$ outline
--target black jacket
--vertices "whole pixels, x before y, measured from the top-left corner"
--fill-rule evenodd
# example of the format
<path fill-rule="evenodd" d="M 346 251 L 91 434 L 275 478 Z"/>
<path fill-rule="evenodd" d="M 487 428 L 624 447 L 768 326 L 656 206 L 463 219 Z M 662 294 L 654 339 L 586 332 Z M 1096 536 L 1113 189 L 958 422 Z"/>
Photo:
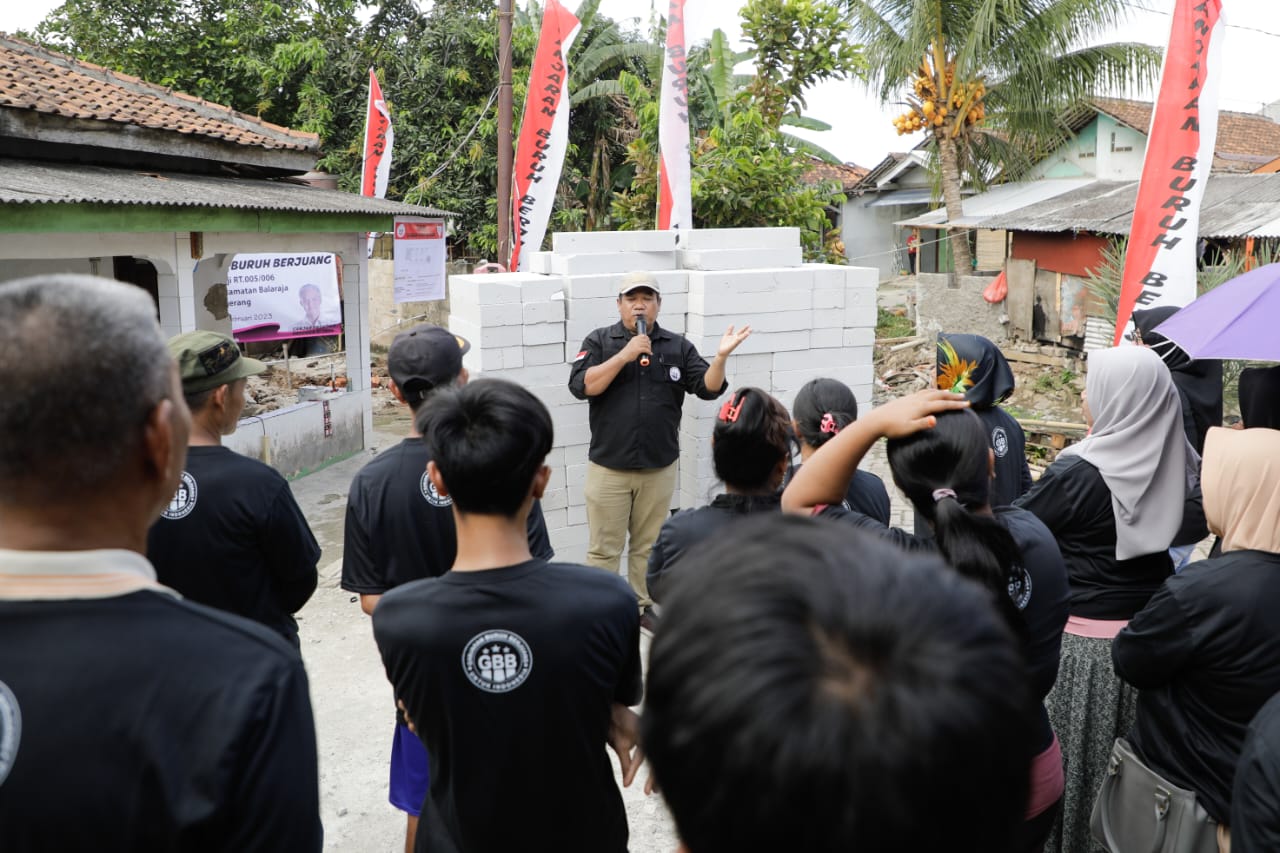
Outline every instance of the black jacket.
<path fill-rule="evenodd" d="M 1137 717 L 1130 739 L 1140 756 L 1172 783 L 1196 791 L 1208 813 L 1221 823 L 1228 821 L 1235 768 L 1249 723 L 1262 706 L 1280 687 L 1280 555 L 1256 551 L 1233 551 L 1219 558 L 1198 562 L 1169 578 L 1113 642 L 1112 655 L 1117 675 L 1140 690 Z"/>
<path fill-rule="evenodd" d="M 679 455 L 678 430 L 685 393 L 709 400 L 716 399 L 728 388 L 727 380 L 719 389 L 708 389 L 703 380 L 709 364 L 686 338 L 655 325 L 650 332 L 653 354 L 647 367 L 640 365 L 639 359 L 624 366 L 603 393 L 588 397 L 585 387 L 586 370 L 606 361 L 623 349 L 634 334 L 620 322 L 595 330 L 584 339 L 581 350 L 573 360 L 568 385 L 570 392 L 579 399 L 588 400 L 591 435 L 589 459 L 597 465 L 620 470 L 663 468 L 675 462 Z"/>
<path fill-rule="evenodd" d="M 748 497 L 721 493 L 707 506 L 676 513 L 665 522 L 650 553 L 647 575 L 647 588 L 651 598 L 659 603 L 668 590 L 672 571 L 676 569 L 687 551 L 699 543 L 721 534 L 724 528 L 756 512 L 780 512 L 780 495 Z"/>
<path fill-rule="evenodd" d="M 1230 818 L 1232 853 L 1274 853 L 1280 849 L 1280 693 L 1266 703 L 1250 725 L 1236 770 Z"/>

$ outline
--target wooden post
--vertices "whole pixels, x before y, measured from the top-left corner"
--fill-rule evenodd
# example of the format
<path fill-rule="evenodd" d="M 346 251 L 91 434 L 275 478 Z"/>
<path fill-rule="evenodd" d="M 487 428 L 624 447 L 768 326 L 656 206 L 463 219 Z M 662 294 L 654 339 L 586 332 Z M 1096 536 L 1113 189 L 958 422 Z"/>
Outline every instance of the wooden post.
<path fill-rule="evenodd" d="M 513 0 L 500 0 L 498 19 L 499 25 L 499 65 L 497 153 L 497 233 L 499 262 L 508 266 L 511 254 L 511 234 L 512 186 L 514 162 L 513 139 L 512 38 L 513 10 Z"/>

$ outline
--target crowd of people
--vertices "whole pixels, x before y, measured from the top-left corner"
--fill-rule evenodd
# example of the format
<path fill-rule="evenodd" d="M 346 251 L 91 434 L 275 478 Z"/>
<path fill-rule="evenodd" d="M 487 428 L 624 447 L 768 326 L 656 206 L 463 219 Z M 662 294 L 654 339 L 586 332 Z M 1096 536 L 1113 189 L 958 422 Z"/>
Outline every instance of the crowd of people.
<path fill-rule="evenodd" d="M 592 436 L 587 486 L 591 566 L 555 561 L 540 503 L 551 476 L 552 416 L 537 396 L 512 383 L 466 375 L 467 340 L 432 325 L 398 335 L 387 354 L 392 393 L 414 413 L 412 433 L 368 463 L 353 480 L 347 504 L 341 581 L 367 614 L 398 707 L 388 709 L 390 802 L 407 814 L 406 851 L 626 851 L 629 822 L 606 750 L 614 751 L 625 787 L 648 765 L 647 788 L 668 803 L 685 853 L 781 850 L 993 853 L 1280 850 L 1280 367 L 1246 369 L 1240 380 L 1241 428 L 1222 428 L 1222 367 L 1199 364 L 1153 331 L 1161 318 L 1138 317 L 1140 345 L 1091 353 L 1081 413 L 1090 431 L 1031 482 L 1020 425 L 1002 407 L 1014 377 L 997 346 L 975 335 L 939 335 L 937 386 L 860 413 L 851 389 L 828 377 L 805 384 L 790 411 L 765 389 L 728 383 L 729 358 L 751 331 L 729 327 L 711 361 L 658 323 L 662 292 L 651 275 L 631 276 L 618 289 L 618 322 L 591 333 L 570 369 L 569 388 L 590 406 Z M 319 549 L 286 483 L 273 469 L 221 447 L 243 410 L 246 378 L 264 369 L 224 335 L 192 331 L 166 342 L 142 291 L 102 279 L 53 275 L 0 284 L 0 621 L 0 850 L 319 850 L 322 844 L 314 726 L 294 615 L 314 592 Z M 709 451 L 723 491 L 703 506 L 668 514 L 684 396 L 720 399 Z M 891 527 L 888 490 L 862 463 L 883 438 L 893 482 L 915 510 L 915 529 Z M 1208 558 L 1192 552 L 1212 534 Z"/>

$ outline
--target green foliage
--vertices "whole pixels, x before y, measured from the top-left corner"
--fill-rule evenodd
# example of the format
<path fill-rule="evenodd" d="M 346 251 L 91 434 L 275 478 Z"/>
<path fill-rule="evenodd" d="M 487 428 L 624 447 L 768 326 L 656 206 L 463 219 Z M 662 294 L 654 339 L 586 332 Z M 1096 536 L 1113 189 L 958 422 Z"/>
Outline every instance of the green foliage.
<path fill-rule="evenodd" d="M 749 0 L 742 9 L 744 39 L 755 46 L 756 75 L 749 89 L 766 121 L 776 126 L 784 115 L 800 115 L 806 104 L 803 95 L 805 89 L 817 83 L 832 79 L 844 79 L 865 69 L 861 49 L 850 41 L 851 30 L 849 18 L 836 4 L 820 0 Z"/>
<path fill-rule="evenodd" d="M 876 340 L 911 337 L 915 332 L 915 327 L 913 322 L 908 316 L 895 314 L 880 306 L 877 310 Z"/>
<path fill-rule="evenodd" d="M 696 139 L 691 147 L 693 218 L 696 227 L 742 227 L 787 226 L 800 228 L 807 259 L 843 262 L 838 236 L 831 228 L 828 209 L 845 201 L 838 185 L 831 183 L 807 184 L 804 178 L 810 167 L 806 152 L 817 148 L 790 137 L 779 129 L 785 123 L 795 126 L 816 126 L 799 114 L 804 105 L 802 93 L 816 81 L 846 76 L 858 68 L 858 51 L 845 43 L 849 28 L 836 6 L 824 0 L 750 0 L 742 12 L 748 39 L 755 49 L 736 54 L 718 29 L 708 43 L 688 52 L 690 121 Z M 635 171 L 629 188 L 615 195 L 612 212 L 616 228 L 638 230 L 654 228 L 657 202 L 658 148 L 657 130 L 659 107 L 650 84 L 634 75 L 622 74 L 619 81 L 635 119 L 638 131 L 628 147 L 627 161 Z M 736 74 L 733 67 L 754 55 L 759 72 L 754 76 Z"/>

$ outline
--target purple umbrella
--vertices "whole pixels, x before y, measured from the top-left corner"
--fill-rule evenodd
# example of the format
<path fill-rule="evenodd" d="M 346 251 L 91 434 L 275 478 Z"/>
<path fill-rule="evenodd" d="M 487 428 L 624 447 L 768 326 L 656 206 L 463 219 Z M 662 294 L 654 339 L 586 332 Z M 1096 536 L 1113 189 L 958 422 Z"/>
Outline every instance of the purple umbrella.
<path fill-rule="evenodd" d="M 1215 288 L 1186 306 L 1154 330 L 1176 343 L 1194 359 L 1236 359 L 1280 361 L 1280 263 L 1273 263 L 1243 274 Z"/>

